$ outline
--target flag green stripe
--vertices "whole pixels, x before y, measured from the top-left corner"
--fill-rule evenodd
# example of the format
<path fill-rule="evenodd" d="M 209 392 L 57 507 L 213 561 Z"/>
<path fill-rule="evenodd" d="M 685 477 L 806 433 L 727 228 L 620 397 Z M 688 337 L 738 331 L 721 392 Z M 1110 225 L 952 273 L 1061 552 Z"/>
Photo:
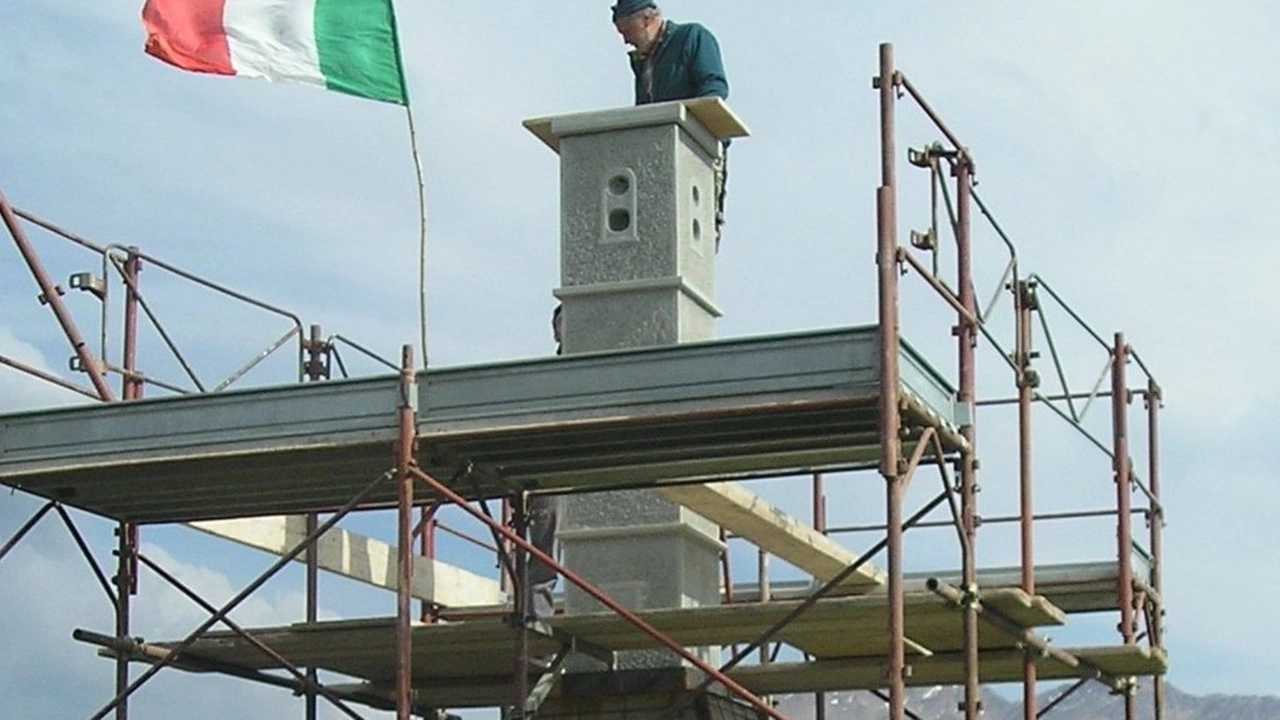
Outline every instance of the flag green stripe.
<path fill-rule="evenodd" d="M 396 40 L 395 21 L 391 0 L 316 0 L 315 19 L 315 36 L 321 70 L 330 89 L 366 98 L 406 105 L 408 101 Z"/>

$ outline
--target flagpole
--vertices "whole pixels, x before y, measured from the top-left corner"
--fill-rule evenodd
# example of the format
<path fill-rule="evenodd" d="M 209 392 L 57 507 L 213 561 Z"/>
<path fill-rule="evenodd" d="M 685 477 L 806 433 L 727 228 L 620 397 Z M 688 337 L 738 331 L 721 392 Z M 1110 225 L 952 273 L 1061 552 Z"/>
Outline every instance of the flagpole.
<path fill-rule="evenodd" d="M 428 234 L 427 229 L 427 212 L 423 166 L 417 138 L 416 126 L 408 94 L 408 86 L 403 58 L 400 47 L 398 26 L 393 4 L 388 0 L 390 10 L 390 28 L 406 115 L 418 190 L 419 220 L 419 275 L 418 282 L 419 304 L 419 327 L 423 370 L 429 368 L 428 331 L 427 269 Z"/>
<path fill-rule="evenodd" d="M 427 252 L 428 248 L 427 213 L 423 167 L 417 139 L 414 117 L 410 106 L 406 103 L 405 107 L 418 190 L 419 218 L 419 276 L 418 281 L 421 354 L 424 369 L 429 368 L 428 337 L 428 326 L 427 313 L 428 309 L 427 290 Z"/>

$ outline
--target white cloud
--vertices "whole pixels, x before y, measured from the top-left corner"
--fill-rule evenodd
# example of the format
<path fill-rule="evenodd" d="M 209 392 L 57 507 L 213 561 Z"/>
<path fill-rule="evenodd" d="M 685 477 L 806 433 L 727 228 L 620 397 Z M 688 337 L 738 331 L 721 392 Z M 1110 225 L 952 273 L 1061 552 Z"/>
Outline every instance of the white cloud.
<path fill-rule="evenodd" d="M 59 387 L 19 369 L 7 365 L 0 368 L 0 411 L 12 411 L 54 406 L 82 402 L 92 402 L 88 398 Z M 41 353 L 35 346 L 20 340 L 7 328 L 0 326 L 0 354 L 24 366 L 53 375 L 59 375 L 50 369 Z M 91 387 L 86 384 L 80 384 L 85 389 L 91 391 Z M 77 378 L 70 378 L 71 382 L 76 382 Z"/>

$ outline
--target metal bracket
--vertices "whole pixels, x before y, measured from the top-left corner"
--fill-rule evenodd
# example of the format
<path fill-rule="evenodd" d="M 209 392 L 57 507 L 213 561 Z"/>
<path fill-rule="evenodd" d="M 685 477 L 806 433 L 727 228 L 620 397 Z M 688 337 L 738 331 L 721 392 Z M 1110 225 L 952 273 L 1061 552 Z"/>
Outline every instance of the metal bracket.
<path fill-rule="evenodd" d="M 910 241 L 912 246 L 920 250 L 931 251 L 937 249 L 937 233 L 933 228 L 923 231 L 918 231 L 914 230 L 910 231 Z"/>
<path fill-rule="evenodd" d="M 1112 691 L 1111 695 L 1135 696 L 1137 689 L 1137 678 L 1133 676 L 1127 676 L 1119 679 L 1121 685 Z"/>
<path fill-rule="evenodd" d="M 37 296 L 38 302 L 42 305 L 48 305 L 50 301 L 46 293 L 42 293 Z M 65 291 L 61 286 L 55 285 L 53 289 L 56 295 L 60 297 L 65 296 Z"/>
<path fill-rule="evenodd" d="M 90 369 L 84 364 L 79 356 L 70 356 L 68 363 L 69 370 L 85 373 L 90 372 Z M 97 371 L 104 374 L 106 370 L 106 365 L 102 361 L 95 358 L 95 363 Z"/>
<path fill-rule="evenodd" d="M 90 272 L 73 273 L 69 278 L 69 284 L 71 288 L 92 293 L 100 300 L 104 300 L 107 294 L 107 287 L 106 280 L 97 276 Z"/>
<path fill-rule="evenodd" d="M 939 142 L 935 141 L 921 149 L 908 148 L 908 162 L 913 166 L 926 169 L 931 167 L 935 158 L 953 158 L 958 157 L 960 153 L 954 150 L 948 150 Z"/>

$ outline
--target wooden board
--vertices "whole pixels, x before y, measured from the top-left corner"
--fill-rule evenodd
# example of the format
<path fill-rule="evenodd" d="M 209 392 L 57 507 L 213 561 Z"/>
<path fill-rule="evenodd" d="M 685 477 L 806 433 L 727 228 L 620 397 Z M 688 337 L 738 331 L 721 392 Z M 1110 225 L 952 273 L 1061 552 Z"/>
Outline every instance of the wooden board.
<path fill-rule="evenodd" d="M 740 484 L 731 482 L 661 487 L 658 492 L 665 498 L 692 510 L 808 573 L 817 580 L 825 583 L 841 573 L 858 558 L 851 551 L 769 503 Z M 882 585 L 885 580 L 885 572 L 866 562 L 845 580 L 841 585 L 870 588 Z"/>
<path fill-rule="evenodd" d="M 253 634 L 291 660 L 377 682 L 394 673 L 395 624 L 390 618 L 305 624 L 257 630 Z M 856 655 L 882 657 L 887 640 L 887 599 L 882 595 L 824 598 L 787 625 L 775 639 L 830 657 Z M 494 665 L 514 656 L 516 632 L 494 617 L 450 624 L 416 625 L 413 632 L 414 673 L 424 678 L 465 677 L 493 674 Z M 790 601 L 643 611 L 637 614 L 682 647 L 723 646 L 752 642 L 794 610 L 800 602 Z M 559 615 L 548 623 L 564 633 L 613 651 L 657 648 L 659 643 L 612 612 L 568 617 Z M 928 655 L 931 643 L 954 642 L 949 639 L 959 629 L 959 613 L 931 592 L 909 593 L 904 602 L 908 627 L 918 629 L 908 644 L 913 655 Z M 253 669 L 278 668 L 278 664 L 233 632 L 210 633 L 191 646 L 188 656 Z M 1043 605 L 1027 598 L 1022 621 L 1048 625 L 1057 622 L 1059 614 L 1046 609 L 1038 615 L 1034 609 Z M 532 654 L 545 655 L 554 652 L 560 645 L 550 638 L 534 638 Z M 831 638 L 841 638 L 839 645 L 817 646 Z M 947 637 L 929 635 L 943 629 Z M 1005 646 L 1012 647 L 1015 641 L 1007 637 Z"/>
<path fill-rule="evenodd" d="M 884 688 L 884 658 L 856 658 L 802 663 L 779 663 L 741 667 L 729 674 L 757 694 L 769 694 Z M 1158 676 L 1168 671 L 1168 659 L 1162 651 L 1140 646 L 1107 646 L 1083 648 L 1064 648 L 1065 652 L 1088 660 L 1113 676 Z M 907 686 L 960 685 L 965 678 L 964 657 L 959 653 L 908 658 L 911 673 L 906 678 Z M 1023 651 L 1015 649 L 985 650 L 979 654 L 980 683 L 1018 682 L 1022 680 Z M 1040 680 L 1067 680 L 1081 677 L 1077 670 L 1051 657 L 1042 657 L 1037 660 L 1037 675 Z"/>
<path fill-rule="evenodd" d="M 398 583 L 396 548 L 386 543 L 334 527 L 317 540 L 317 562 L 321 569 L 385 589 L 396 590 Z M 414 563 L 411 592 L 414 598 L 451 608 L 491 605 L 505 602 L 506 597 L 498 582 L 455 566 L 425 557 L 416 557 Z M 193 529 L 279 556 L 289 553 L 306 538 L 306 518 L 301 515 L 290 515 L 228 520 L 200 521 L 187 524 Z M 306 552 L 297 557 L 298 562 L 306 562 Z"/>
<path fill-rule="evenodd" d="M 743 120 L 721 99 L 716 96 L 683 101 L 691 114 L 719 139 L 725 139 L 745 137 L 750 135 L 750 131 Z"/>
<path fill-rule="evenodd" d="M 750 131 L 743 120 L 719 97 L 707 97 L 645 105 L 641 111 L 632 107 L 612 108 L 558 116 L 549 116 L 532 118 L 522 121 L 522 125 L 554 152 L 560 153 L 560 137 L 553 127 L 559 117 L 570 121 L 580 117 L 596 117 L 606 115 L 621 117 L 620 113 L 651 112 L 667 106 L 684 105 L 683 113 L 671 113 L 672 119 L 682 118 L 684 113 L 691 116 L 717 140 L 746 137 L 750 135 Z"/>

